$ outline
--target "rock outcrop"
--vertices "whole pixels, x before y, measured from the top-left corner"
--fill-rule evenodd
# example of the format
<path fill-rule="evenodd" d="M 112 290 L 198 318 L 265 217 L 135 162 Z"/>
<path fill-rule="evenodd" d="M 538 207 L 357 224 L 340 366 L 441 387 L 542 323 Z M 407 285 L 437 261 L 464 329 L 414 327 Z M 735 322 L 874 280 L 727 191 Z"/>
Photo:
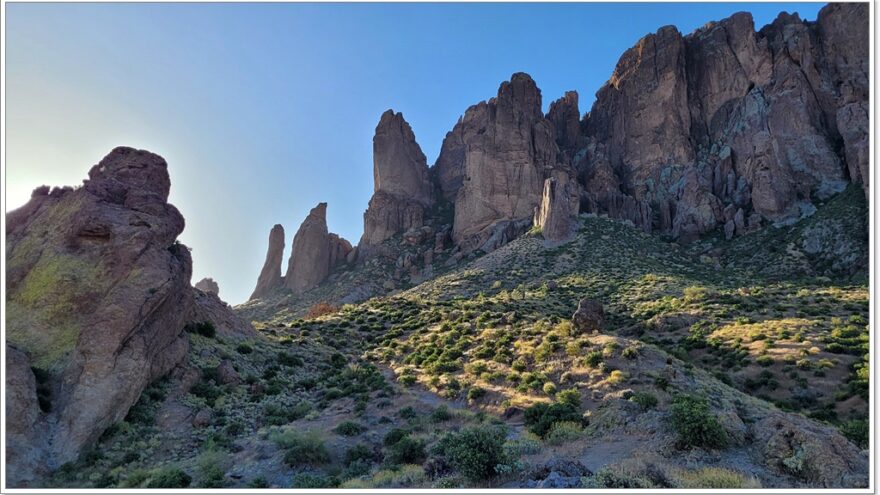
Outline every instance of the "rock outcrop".
<path fill-rule="evenodd" d="M 256 299 L 261 298 L 269 294 L 273 291 L 283 286 L 283 279 L 281 274 L 282 268 L 283 255 L 285 244 L 285 236 L 283 226 L 279 224 L 275 224 L 270 232 L 268 249 L 265 261 L 261 271 L 255 288 L 249 299 Z"/>
<path fill-rule="evenodd" d="M 204 278 L 196 283 L 194 287 L 206 293 L 212 293 L 219 297 L 219 286 L 216 281 L 211 278 Z"/>
<path fill-rule="evenodd" d="M 323 281 L 336 266 L 345 262 L 348 254 L 352 248 L 349 242 L 336 235 L 328 232 L 326 221 L 326 203 L 320 203 L 311 210 L 294 237 L 287 273 L 284 278 L 284 286 L 289 289 L 295 294 L 300 294 L 315 287 Z"/>
<path fill-rule="evenodd" d="M 454 203 L 453 241 L 465 252 L 486 246 L 486 241 L 526 219 L 526 227 L 541 199 L 544 181 L 558 165 L 557 156 L 559 152 L 553 125 L 542 113 L 540 91 L 531 77 L 523 73 L 517 73 L 507 82 L 502 83 L 495 98 L 470 107 L 444 140 L 435 170 L 443 196 Z"/>
<path fill-rule="evenodd" d="M 234 341 L 256 337 L 257 333 L 251 324 L 238 316 L 227 303 L 221 300 L 215 292 L 194 291 L 194 303 L 187 318 L 187 323 L 194 324 L 208 322 L 212 323 L 217 335 L 225 340 L 230 340 Z"/>
<path fill-rule="evenodd" d="M 42 467 L 54 468 L 73 459 L 113 423 L 122 420 L 148 384 L 167 373 L 184 358 L 189 345 L 183 325 L 193 303 L 193 290 L 190 285 L 191 261 L 189 250 L 176 240 L 184 227 L 184 218 L 167 200 L 171 184 L 164 159 L 146 151 L 118 147 L 91 169 L 81 188 L 37 189 L 27 205 L 7 214 L 7 342 L 18 348 L 6 378 L 9 389 L 19 391 L 7 396 L 12 411 L 22 411 L 7 417 L 10 432 L 35 431 L 39 439 L 18 448 L 6 467 L 18 485 L 27 486 L 29 474 Z M 23 371 L 31 366 L 40 371 L 46 405 L 35 420 L 32 394 L 19 392 L 33 380 Z"/>
<path fill-rule="evenodd" d="M 582 209 L 630 221 L 647 231 L 658 231 L 685 242 L 721 226 L 732 235 L 745 234 L 722 212 L 743 210 L 742 218 L 755 216 L 771 222 L 791 222 L 813 210 L 811 202 L 842 192 L 848 181 L 867 185 L 867 6 L 863 4 L 831 4 L 822 9 L 815 24 L 785 13 L 756 33 L 751 15 L 743 12 L 705 26 L 684 37 L 671 25 L 647 36 L 622 55 L 611 78 L 598 92 L 593 107 L 581 123 L 583 135 L 575 138 L 570 113 L 562 103 L 549 114 L 560 148 L 579 142 L 569 153 L 584 185 Z"/>
<path fill-rule="evenodd" d="M 564 176 L 559 178 L 554 177 L 545 179 L 541 202 L 535 209 L 533 226 L 541 230 L 543 237 L 549 241 L 562 241 L 570 238 L 574 231 L 579 207 L 579 197 L 577 193 L 577 186 L 570 181 Z"/>
<path fill-rule="evenodd" d="M 433 203 L 433 186 L 430 180 L 426 158 L 416 141 L 414 133 L 402 114 L 389 110 L 383 114 L 377 127 L 373 141 L 374 181 L 374 194 L 364 215 L 364 233 L 359 244 L 361 257 L 367 256 L 370 252 L 369 247 L 379 244 L 392 236 L 423 225 L 427 211 Z"/>

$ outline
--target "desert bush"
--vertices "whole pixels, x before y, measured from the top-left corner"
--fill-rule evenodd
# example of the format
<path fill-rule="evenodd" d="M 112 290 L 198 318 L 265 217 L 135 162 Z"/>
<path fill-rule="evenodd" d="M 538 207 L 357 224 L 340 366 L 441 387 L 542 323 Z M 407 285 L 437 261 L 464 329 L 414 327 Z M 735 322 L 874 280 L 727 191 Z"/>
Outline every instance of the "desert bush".
<path fill-rule="evenodd" d="M 305 319 L 313 319 L 329 314 L 335 313 L 339 311 L 339 307 L 333 305 L 326 302 L 320 302 L 315 304 L 309 308 L 306 314 Z"/>
<path fill-rule="evenodd" d="M 581 421 L 561 421 L 553 424 L 545 437 L 545 441 L 551 445 L 559 445 L 571 442 L 582 438 L 583 434 L 583 429 Z"/>
<path fill-rule="evenodd" d="M 147 488 L 187 488 L 193 479 L 186 473 L 175 466 L 166 466 L 152 471 L 144 486 Z"/>
<path fill-rule="evenodd" d="M 465 429 L 457 433 L 449 433 L 442 437 L 436 447 L 436 453 L 446 459 L 460 474 L 473 481 L 479 481 L 488 479 L 497 474 L 496 466 L 503 465 L 509 462 L 504 446 L 506 435 L 505 429 L 500 426 L 477 426 Z"/>
<path fill-rule="evenodd" d="M 603 362 L 604 358 L 602 351 L 592 351 L 585 356 L 584 361 L 585 365 L 592 368 L 596 368 Z"/>
<path fill-rule="evenodd" d="M 689 395 L 679 395 L 674 398 L 670 409 L 672 425 L 678 435 L 677 445 L 681 448 L 699 447 L 710 448 L 723 448 L 727 446 L 728 442 L 727 434 L 715 416 L 711 412 L 706 398 Z"/>
<path fill-rule="evenodd" d="M 850 420 L 842 425 L 840 429 L 843 435 L 861 448 L 867 448 L 869 444 L 869 437 L 870 431 L 868 422 L 865 420 Z"/>
<path fill-rule="evenodd" d="M 615 469 L 609 467 L 605 467 L 598 470 L 594 475 L 580 479 L 582 488 L 603 488 L 626 489 L 654 488 L 654 484 L 649 479 L 645 477 L 629 473 L 623 470 Z"/>
<path fill-rule="evenodd" d="M 269 438 L 281 448 L 285 450 L 284 462 L 293 467 L 304 465 L 317 465 L 329 462 L 329 454 L 319 433 L 312 431 L 301 432 L 291 429 L 287 429 L 271 433 Z"/>
<path fill-rule="evenodd" d="M 675 476 L 678 487 L 689 489 L 734 489 L 761 488 L 760 482 L 755 478 L 747 476 L 739 472 L 733 470 L 715 467 L 707 467 L 691 471 L 678 471 Z"/>
<path fill-rule="evenodd" d="M 528 408 L 524 413 L 525 424 L 530 432 L 543 437 L 547 434 L 554 423 L 564 421 L 582 422 L 582 416 L 576 407 L 570 403 L 565 403 L 557 402 L 552 404 L 540 403 L 534 405 Z"/>
<path fill-rule="evenodd" d="M 344 421 L 338 425 L 334 430 L 337 434 L 350 437 L 358 435 L 366 431 L 365 427 L 355 422 L 351 421 Z"/>
<path fill-rule="evenodd" d="M 630 400 L 635 403 L 639 405 L 643 410 L 647 410 L 656 407 L 658 403 L 658 399 L 653 393 L 640 391 L 634 393 Z"/>
<path fill-rule="evenodd" d="M 408 435 L 405 435 L 399 440 L 387 449 L 386 457 L 386 461 L 391 464 L 419 464 L 426 458 L 425 443 L 421 440 L 415 439 Z"/>

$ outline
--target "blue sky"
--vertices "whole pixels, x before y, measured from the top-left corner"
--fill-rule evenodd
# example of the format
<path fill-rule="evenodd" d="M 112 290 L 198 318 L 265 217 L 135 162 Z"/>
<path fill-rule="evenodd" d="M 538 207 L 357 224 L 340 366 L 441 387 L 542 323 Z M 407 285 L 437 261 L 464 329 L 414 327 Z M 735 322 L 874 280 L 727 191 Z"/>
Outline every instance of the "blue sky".
<path fill-rule="evenodd" d="M 181 240 L 194 249 L 194 282 L 204 276 L 215 277 L 227 302 L 241 303 L 250 295 L 265 255 L 269 229 L 277 222 L 285 226 L 288 259 L 293 233 L 313 205 L 328 201 L 328 227 L 356 244 L 362 232 L 362 216 L 372 191 L 372 134 L 382 112 L 389 108 L 405 113 L 430 164 L 436 160 L 443 138 L 468 106 L 495 95 L 499 84 L 516 71 L 529 72 L 542 90 L 545 108 L 568 89 L 580 92 L 582 113 L 588 111 L 597 90 L 608 79 L 620 55 L 646 34 L 671 23 L 684 33 L 738 11 L 752 11 L 758 28 L 772 21 L 780 11 L 796 12 L 813 21 L 821 3 L 367 4 L 6 4 L 7 168 L 6 212 L 23 204 L 35 186 L 79 184 L 91 166 L 118 144 L 148 149 L 167 158 L 172 180 L 171 199 L 188 221 Z"/>

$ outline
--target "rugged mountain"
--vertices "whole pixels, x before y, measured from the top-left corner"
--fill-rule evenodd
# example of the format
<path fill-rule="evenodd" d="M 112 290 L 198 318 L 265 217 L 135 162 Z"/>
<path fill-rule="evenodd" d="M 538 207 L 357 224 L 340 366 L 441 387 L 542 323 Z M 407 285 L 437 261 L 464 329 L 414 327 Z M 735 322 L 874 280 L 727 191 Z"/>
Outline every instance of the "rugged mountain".
<path fill-rule="evenodd" d="M 644 38 L 622 56 L 610 80 L 598 91 L 596 102 L 583 121 L 586 145 L 575 154 L 588 194 L 589 209 L 632 221 L 646 230 L 661 232 L 687 242 L 722 225 L 739 236 L 763 222 L 791 221 L 813 212 L 815 199 L 824 200 L 842 191 L 848 182 L 864 184 L 867 88 L 865 63 L 867 44 L 867 4 L 832 4 L 821 10 L 817 23 L 804 22 L 795 15 L 781 14 L 774 22 L 755 33 L 752 17 L 745 12 L 708 25 L 685 37 L 673 27 L 665 27 Z M 626 199 L 600 201 L 603 194 L 615 197 L 622 193 Z M 570 132 L 571 125 L 557 126 L 557 134 Z"/>

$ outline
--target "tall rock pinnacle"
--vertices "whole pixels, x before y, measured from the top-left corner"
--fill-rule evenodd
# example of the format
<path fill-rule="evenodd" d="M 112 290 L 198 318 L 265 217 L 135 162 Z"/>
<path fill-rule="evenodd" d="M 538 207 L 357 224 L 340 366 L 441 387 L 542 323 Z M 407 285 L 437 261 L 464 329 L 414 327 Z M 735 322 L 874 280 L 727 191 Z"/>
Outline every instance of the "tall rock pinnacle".
<path fill-rule="evenodd" d="M 254 299 L 263 297 L 283 285 L 283 281 L 281 271 L 285 241 L 285 233 L 282 225 L 277 224 L 270 230 L 268 250 L 265 261 L 257 282 L 256 287 L 249 299 Z"/>
<path fill-rule="evenodd" d="M 364 216 L 364 232 L 359 247 L 360 256 L 368 254 L 370 246 L 376 245 L 395 235 L 414 227 L 422 227 L 426 211 L 433 203 L 433 189 L 425 156 L 416 141 L 413 131 L 401 113 L 388 110 L 382 116 L 377 126 L 373 141 L 374 175 L 374 192 Z"/>

